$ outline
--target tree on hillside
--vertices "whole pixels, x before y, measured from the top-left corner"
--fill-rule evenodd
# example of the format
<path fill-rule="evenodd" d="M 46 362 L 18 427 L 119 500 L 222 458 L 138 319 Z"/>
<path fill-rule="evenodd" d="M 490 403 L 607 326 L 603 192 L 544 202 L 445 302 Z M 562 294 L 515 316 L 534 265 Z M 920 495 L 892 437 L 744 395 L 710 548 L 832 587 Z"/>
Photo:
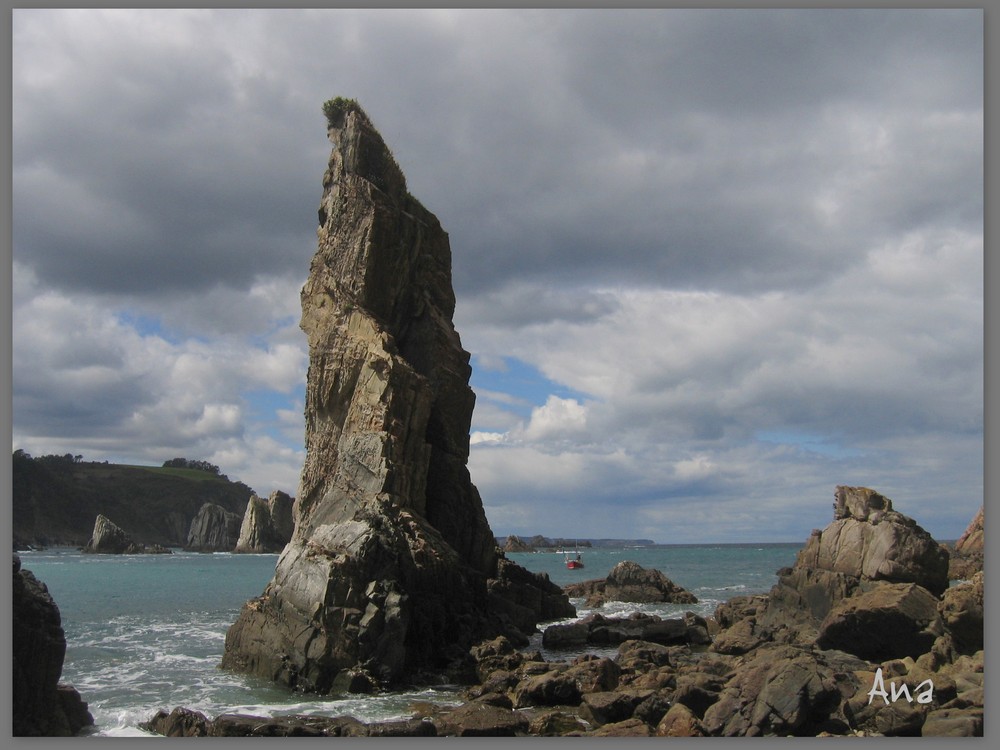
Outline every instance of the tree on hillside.
<path fill-rule="evenodd" d="M 178 457 L 165 461 L 162 468 L 176 468 L 191 469 L 203 471 L 216 475 L 220 475 L 220 467 L 203 460 L 196 460 Z"/>

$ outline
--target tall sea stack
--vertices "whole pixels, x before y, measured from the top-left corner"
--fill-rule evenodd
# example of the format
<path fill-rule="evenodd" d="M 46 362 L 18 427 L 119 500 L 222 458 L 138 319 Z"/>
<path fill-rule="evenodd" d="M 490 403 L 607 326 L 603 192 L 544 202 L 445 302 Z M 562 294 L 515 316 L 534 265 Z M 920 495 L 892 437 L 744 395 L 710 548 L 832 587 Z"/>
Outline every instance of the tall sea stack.
<path fill-rule="evenodd" d="M 449 239 L 436 217 L 407 192 L 404 176 L 378 132 L 355 101 L 336 99 L 325 104 L 332 150 L 319 211 L 318 245 L 302 295 L 302 327 L 308 338 L 310 357 L 306 393 L 306 457 L 294 506 L 295 530 L 263 595 L 247 603 L 227 635 L 223 667 L 262 676 L 298 689 L 322 693 L 394 685 L 431 673 L 455 669 L 467 659 L 469 647 L 482 638 L 505 634 L 517 637 L 543 620 L 575 614 L 565 595 L 545 577 L 529 573 L 503 558 L 467 469 L 470 427 L 475 397 L 469 385 L 471 365 L 452 322 L 454 306 Z"/>

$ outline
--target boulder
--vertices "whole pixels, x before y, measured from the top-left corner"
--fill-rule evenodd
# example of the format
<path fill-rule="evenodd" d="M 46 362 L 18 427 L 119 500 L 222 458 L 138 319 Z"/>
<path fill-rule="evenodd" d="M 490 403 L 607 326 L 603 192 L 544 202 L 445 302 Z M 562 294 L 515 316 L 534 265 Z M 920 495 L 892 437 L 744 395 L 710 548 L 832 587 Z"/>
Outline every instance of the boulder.
<path fill-rule="evenodd" d="M 480 702 L 469 702 L 442 716 L 439 720 L 441 725 L 438 729 L 438 734 L 448 734 L 463 737 L 511 737 L 527 733 L 529 726 L 529 719 L 520 712 Z"/>
<path fill-rule="evenodd" d="M 821 623 L 816 642 L 821 648 L 842 650 L 864 659 L 877 662 L 909 656 L 915 658 L 930 650 L 938 636 L 944 634 L 944 626 L 938 611 L 936 598 L 920 585 L 910 584 L 880 584 L 871 590 L 845 599 L 838 603 Z"/>
<path fill-rule="evenodd" d="M 655 694 L 653 690 L 645 690 L 621 689 L 622 690 L 593 692 L 582 695 L 580 716 L 595 725 L 600 725 L 619 722 L 632 718 L 637 707 Z"/>
<path fill-rule="evenodd" d="M 673 704 L 656 726 L 655 735 L 659 737 L 706 737 L 706 732 L 699 718 L 684 704 Z"/>
<path fill-rule="evenodd" d="M 291 539 L 294 528 L 292 517 L 293 499 L 282 491 L 274 491 L 267 501 L 252 493 L 239 529 L 234 551 L 241 553 L 269 553 L 280 552 Z"/>
<path fill-rule="evenodd" d="M 912 519 L 895 510 L 890 499 L 868 488 L 839 486 L 835 490 L 834 521 L 823 530 L 815 530 L 797 555 L 794 566 L 777 571 L 778 581 L 764 601 L 741 599 L 716 611 L 716 618 L 724 629 L 714 637 L 713 651 L 735 655 L 746 653 L 766 642 L 807 645 L 816 642 L 821 624 L 840 602 L 872 590 L 882 583 L 916 584 L 936 596 L 942 595 L 948 584 L 948 552 Z"/>
<path fill-rule="evenodd" d="M 982 505 L 979 510 L 965 531 L 956 543 L 950 560 L 949 575 L 950 579 L 969 579 L 978 572 L 983 570 L 985 549 L 984 507 Z"/>
<path fill-rule="evenodd" d="M 20 557 L 13 555 L 12 621 L 12 735 L 17 736 L 73 736 L 94 723 L 87 706 L 73 687 L 59 683 L 66 649 L 66 643 L 59 610 L 44 584 L 28 570 L 21 568 Z"/>
<path fill-rule="evenodd" d="M 239 514 L 228 511 L 220 505 L 213 503 L 205 503 L 192 521 L 187 538 L 186 549 L 190 551 L 205 552 L 228 552 L 233 550 L 238 539 L 242 518 Z"/>
<path fill-rule="evenodd" d="M 437 218 L 407 191 L 405 178 L 381 136 L 357 102 L 337 98 L 325 105 L 332 151 L 323 182 L 316 250 L 301 296 L 302 324 L 309 346 L 305 415 L 306 454 L 294 507 L 295 529 L 263 594 L 246 604 L 227 634 L 222 666 L 305 690 L 325 694 L 345 684 L 343 675 L 365 673 L 373 684 L 389 686 L 438 674 L 469 661 L 469 649 L 481 640 L 503 634 L 522 641 L 543 615 L 531 607 L 565 597 L 544 589 L 537 597 L 525 589 L 538 588 L 538 577 L 514 575 L 517 566 L 505 565 L 468 470 L 471 418 L 476 396 L 468 385 L 472 367 L 452 321 L 455 307 L 449 239 Z"/>
<path fill-rule="evenodd" d="M 849 728 L 843 712 L 844 695 L 855 695 L 862 684 L 854 671 L 868 667 L 867 663 L 837 652 L 821 652 L 798 647 L 769 645 L 760 648 L 736 671 L 723 688 L 718 700 L 706 710 L 702 723 L 707 733 L 713 736 L 815 736 L 825 731 L 841 734 Z"/>
<path fill-rule="evenodd" d="M 934 539 L 912 519 L 894 510 L 889 499 L 868 488 L 838 486 L 835 494 L 834 521 L 821 532 L 813 534 L 797 557 L 796 567 L 818 569 L 841 573 L 865 580 L 907 583 L 917 583 L 935 595 L 940 595 L 948 586 L 948 555 Z"/>
<path fill-rule="evenodd" d="M 210 721 L 203 713 L 182 707 L 178 707 L 169 712 L 161 709 L 152 717 L 148 720 L 139 724 L 140 729 L 167 737 L 207 737 Z"/>
<path fill-rule="evenodd" d="M 956 648 L 962 653 L 971 654 L 984 648 L 984 573 L 980 571 L 967 582 L 951 587 L 944 595 L 938 606 L 945 627 L 952 636 Z"/>
<path fill-rule="evenodd" d="M 113 522 L 102 514 L 99 514 L 96 519 L 92 535 L 87 544 L 80 550 L 85 554 L 171 554 L 170 550 L 157 544 L 147 545 L 133 541 L 127 533 Z"/>
<path fill-rule="evenodd" d="M 606 724 L 591 732 L 586 736 L 601 737 L 650 737 L 653 733 L 649 725 L 637 718 L 631 718 L 624 721 Z"/>
<path fill-rule="evenodd" d="M 592 613 L 578 622 L 549 625 L 543 632 L 543 645 L 547 648 L 576 648 L 586 644 L 593 645 L 614 645 L 633 640 L 662 644 L 707 644 L 712 641 L 708 635 L 704 619 L 689 613 L 683 618 L 664 619 L 654 615 L 635 613 L 627 617 L 616 618 L 606 617 L 598 613 Z"/>
<path fill-rule="evenodd" d="M 944 708 L 932 711 L 928 713 L 921 728 L 921 737 L 984 737 L 984 710 L 981 706 L 975 708 Z"/>
<path fill-rule="evenodd" d="M 632 561 L 622 561 L 614 566 L 605 579 L 594 579 L 564 586 L 563 589 L 569 597 L 586 597 L 586 607 L 597 607 L 608 601 L 644 603 L 697 603 L 697 598 L 688 591 L 674 583 L 658 570 L 644 568 Z"/>

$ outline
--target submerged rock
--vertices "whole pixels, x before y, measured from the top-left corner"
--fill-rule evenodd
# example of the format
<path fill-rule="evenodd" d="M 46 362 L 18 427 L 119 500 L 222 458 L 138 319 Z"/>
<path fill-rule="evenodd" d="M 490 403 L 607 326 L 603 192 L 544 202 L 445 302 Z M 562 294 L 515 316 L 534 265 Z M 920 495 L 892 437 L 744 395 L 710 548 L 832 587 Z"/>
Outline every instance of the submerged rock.
<path fill-rule="evenodd" d="M 561 589 L 540 577 L 513 575 L 518 566 L 504 566 L 467 466 L 474 395 L 469 385 L 469 358 L 452 323 L 455 304 L 448 237 L 436 218 L 406 191 L 405 178 L 378 132 L 356 102 L 340 99 L 326 103 L 332 149 L 319 214 L 318 245 L 302 295 L 302 325 L 311 351 L 306 388 L 306 456 L 295 504 L 295 530 L 263 595 L 247 603 L 227 635 L 223 666 L 320 694 L 359 683 L 359 673 L 384 686 L 428 672 L 440 672 L 468 659 L 468 648 L 479 639 L 505 633 L 524 639 L 523 630 L 541 619 L 543 608 L 573 611 Z"/>
<path fill-rule="evenodd" d="M 676 584 L 659 571 L 654 569 L 646 569 L 632 561 L 622 561 L 615 565 L 605 579 L 594 579 L 564 586 L 564 591 L 571 597 L 585 597 L 587 608 L 599 607 L 606 601 L 614 601 L 640 603 L 697 603 L 697 598 L 690 592 Z"/>

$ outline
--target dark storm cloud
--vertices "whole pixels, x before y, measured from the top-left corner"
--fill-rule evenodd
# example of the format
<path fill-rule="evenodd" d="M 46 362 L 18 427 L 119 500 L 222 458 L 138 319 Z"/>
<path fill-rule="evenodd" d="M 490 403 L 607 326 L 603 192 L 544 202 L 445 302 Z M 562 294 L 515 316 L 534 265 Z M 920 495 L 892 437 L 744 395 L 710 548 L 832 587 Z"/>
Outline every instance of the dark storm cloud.
<path fill-rule="evenodd" d="M 778 288 L 812 283 L 863 251 L 862 235 L 946 217 L 968 222 L 968 164 L 979 152 L 944 144 L 916 121 L 978 111 L 982 84 L 966 72 L 981 49 L 976 13 L 801 11 L 271 11 L 152 15 L 162 26 L 128 15 L 90 16 L 71 28 L 62 14 L 18 14 L 15 20 L 15 138 L 15 236 L 18 258 L 61 287 L 148 293 L 221 283 L 241 289 L 258 273 L 305 271 L 311 251 L 318 178 L 326 148 L 318 106 L 328 95 L 358 96 L 392 144 L 414 190 L 452 233 L 458 294 L 482 293 L 529 274 L 544 283 L 577 282 L 602 274 L 611 282 L 735 288 Z M 812 203 L 840 180 L 867 198 L 834 233 L 823 226 Z M 874 176 L 857 148 L 881 126 L 892 130 L 894 157 Z M 859 131 L 835 136 L 850 124 L 840 113 L 850 108 Z"/>
<path fill-rule="evenodd" d="M 768 538 L 770 518 L 787 517 L 782 533 L 795 540 L 819 522 L 785 510 L 829 493 L 834 483 L 868 483 L 958 534 L 982 498 L 983 11 L 783 10 L 382 10 L 15 11 L 13 29 L 14 434 L 35 452 L 76 452 L 88 431 L 102 450 L 150 458 L 185 446 L 264 488 L 279 474 L 291 492 L 301 463 L 301 387 L 307 359 L 298 326 L 298 293 L 315 246 L 316 211 L 329 149 L 320 106 L 330 96 L 357 97 L 390 145 L 413 191 L 450 233 L 461 337 L 479 367 L 516 363 L 537 375 L 530 397 L 515 409 L 499 375 L 481 404 L 471 468 L 495 530 L 568 534 L 557 511 L 571 503 L 588 524 L 629 536 Z M 280 428 L 293 436 L 282 445 L 263 433 Z M 271 410 L 271 428 L 247 417 Z"/>

